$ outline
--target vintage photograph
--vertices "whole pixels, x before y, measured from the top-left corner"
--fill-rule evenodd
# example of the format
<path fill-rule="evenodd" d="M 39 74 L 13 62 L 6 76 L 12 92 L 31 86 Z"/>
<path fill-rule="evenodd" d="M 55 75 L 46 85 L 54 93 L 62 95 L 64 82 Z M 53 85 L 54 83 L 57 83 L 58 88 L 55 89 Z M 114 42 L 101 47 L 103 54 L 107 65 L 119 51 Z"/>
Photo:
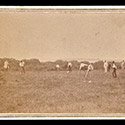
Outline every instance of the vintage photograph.
<path fill-rule="evenodd" d="M 28 116 L 26 115 L 39 117 L 46 116 L 58 116 L 62 117 L 67 116 L 82 117 L 87 116 L 112 116 L 125 117 L 125 8 L 119 9 L 83 8 L 30 8 L 25 7 L 9 8 L 0 8 L 0 117 L 6 116 Z"/>

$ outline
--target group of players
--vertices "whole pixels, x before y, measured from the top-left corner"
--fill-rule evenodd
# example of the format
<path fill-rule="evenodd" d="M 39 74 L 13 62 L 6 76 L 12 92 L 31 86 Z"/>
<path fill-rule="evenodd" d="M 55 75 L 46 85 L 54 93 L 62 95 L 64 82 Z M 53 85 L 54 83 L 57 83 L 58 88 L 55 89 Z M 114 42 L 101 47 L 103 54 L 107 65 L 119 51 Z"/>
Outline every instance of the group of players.
<path fill-rule="evenodd" d="M 110 63 L 106 61 L 104 61 L 104 66 L 103 64 L 104 70 L 105 73 L 110 72 L 111 68 L 112 70 L 112 74 L 113 78 L 117 78 L 117 69 L 118 69 L 116 65 L 115 61 L 112 61 L 112 63 Z M 83 68 L 84 70 L 86 66 L 87 70 L 84 71 L 86 71 L 85 76 L 86 79 L 89 74 L 91 70 L 92 71 L 94 68 L 95 67 L 91 64 L 93 63 L 87 64 L 86 64 L 82 62 L 80 65 L 79 70 L 80 72 Z M 67 68 L 68 66 L 67 70 L 68 69 L 67 73 L 71 72 L 72 70 L 72 66 L 71 62 L 69 62 Z M 125 69 L 125 63 L 124 59 L 121 63 L 121 68 L 124 69 Z M 56 65 L 56 69 L 59 70 L 60 66 L 58 65 Z"/>
<path fill-rule="evenodd" d="M 113 78 L 117 78 L 117 72 L 116 72 L 118 68 L 117 67 L 114 60 L 112 63 L 112 64 L 107 62 L 106 60 L 104 63 L 104 72 L 107 73 L 105 72 L 110 72 L 110 69 L 112 69 L 112 74 Z M 121 63 L 121 69 L 125 69 L 125 62 L 124 59 Z"/>
<path fill-rule="evenodd" d="M 83 69 L 87 68 L 85 75 L 85 77 L 86 79 L 90 71 L 94 69 L 93 65 L 91 64 L 93 63 L 87 64 L 86 64 L 82 62 L 80 65 L 79 70 L 80 71 Z M 67 68 L 68 71 L 66 72 L 69 73 L 72 71 L 72 64 L 73 63 L 69 62 Z M 58 65 L 58 67 L 59 67 L 59 66 Z"/>
<path fill-rule="evenodd" d="M 25 70 L 24 65 L 25 67 L 25 63 L 22 59 L 19 63 L 20 71 L 21 74 L 25 74 Z M 4 71 L 8 71 L 8 70 L 10 67 L 9 62 L 7 60 L 4 62 L 4 66 L 2 67 L 4 67 Z"/>
<path fill-rule="evenodd" d="M 107 61 L 104 61 L 104 71 L 105 73 L 110 71 L 111 68 L 112 70 L 112 74 L 113 78 L 117 78 L 117 73 L 116 70 L 117 72 L 117 67 L 114 60 L 112 63 L 108 63 Z M 79 69 L 80 72 L 81 70 L 86 68 L 85 73 L 85 78 L 87 78 L 91 70 L 92 71 L 94 69 L 94 65 L 93 67 L 92 63 L 88 64 L 86 64 L 82 62 L 81 63 Z M 20 71 L 21 74 L 25 74 L 25 63 L 22 59 L 19 63 Z M 67 67 L 67 73 L 70 73 L 72 70 L 72 63 L 70 62 L 68 62 Z M 6 71 L 10 68 L 9 63 L 10 62 L 6 61 L 4 63 L 4 70 Z M 124 59 L 121 63 L 121 68 L 124 69 L 125 69 L 125 63 Z M 56 66 L 56 70 L 60 70 L 60 66 L 58 63 Z"/>

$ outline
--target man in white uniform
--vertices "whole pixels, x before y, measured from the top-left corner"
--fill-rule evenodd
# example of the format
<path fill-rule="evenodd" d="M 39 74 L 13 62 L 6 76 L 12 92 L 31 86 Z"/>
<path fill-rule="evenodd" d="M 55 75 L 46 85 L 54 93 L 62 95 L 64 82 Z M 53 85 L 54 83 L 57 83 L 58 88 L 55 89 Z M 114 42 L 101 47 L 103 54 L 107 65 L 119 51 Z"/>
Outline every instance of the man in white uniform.
<path fill-rule="evenodd" d="M 106 60 L 104 63 L 104 72 L 106 73 L 108 70 L 108 62 Z"/>
<path fill-rule="evenodd" d="M 25 73 L 25 70 L 24 65 L 25 67 L 25 62 L 24 61 L 20 61 L 19 65 L 21 68 L 21 73 Z"/>
<path fill-rule="evenodd" d="M 80 65 L 79 71 L 84 70 L 84 68 L 88 66 L 88 65 L 82 62 Z"/>
<path fill-rule="evenodd" d="M 72 70 L 72 63 L 70 61 L 68 64 L 68 69 L 67 73 L 71 72 Z"/>
<path fill-rule="evenodd" d="M 113 61 L 112 64 L 113 71 L 112 74 L 113 78 L 117 78 L 117 72 L 116 74 L 117 67 L 115 63 L 115 61 Z"/>
<path fill-rule="evenodd" d="M 9 68 L 9 62 L 7 61 L 4 62 L 4 68 L 6 72 Z"/>
<path fill-rule="evenodd" d="M 59 71 L 60 69 L 60 65 L 58 63 L 56 66 L 56 70 Z"/>
<path fill-rule="evenodd" d="M 94 69 L 93 65 L 90 63 L 88 66 L 88 68 L 85 75 L 85 77 L 86 79 L 90 71 Z"/>
<path fill-rule="evenodd" d="M 124 59 L 121 63 L 121 69 L 125 69 L 125 62 Z"/>
<path fill-rule="evenodd" d="M 90 71 L 92 71 L 94 68 L 92 64 L 90 63 L 88 66 L 88 68 L 85 75 L 85 79 L 87 79 L 88 76 Z M 90 81 L 87 82 L 91 83 L 91 79 Z M 86 82 L 86 80 L 84 81 Z"/>

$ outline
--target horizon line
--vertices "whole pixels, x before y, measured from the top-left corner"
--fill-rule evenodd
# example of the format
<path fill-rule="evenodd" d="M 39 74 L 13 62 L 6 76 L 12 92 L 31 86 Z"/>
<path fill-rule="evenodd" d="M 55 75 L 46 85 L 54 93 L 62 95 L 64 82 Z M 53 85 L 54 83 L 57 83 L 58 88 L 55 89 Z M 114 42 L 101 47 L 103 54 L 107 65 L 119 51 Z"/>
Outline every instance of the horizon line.
<path fill-rule="evenodd" d="M 51 59 L 43 59 L 43 60 L 38 58 L 32 57 L 34 58 L 25 58 L 19 59 L 12 57 L 1 57 L 0 59 L 5 59 L 5 58 L 9 59 L 22 60 L 27 60 L 36 59 L 40 61 L 40 62 L 44 62 L 53 61 L 51 62 L 59 60 L 68 61 L 74 61 L 72 60 L 81 61 L 87 61 L 91 62 L 102 61 L 106 61 L 104 60 L 109 61 L 121 61 L 125 59 L 119 59 L 113 58 L 115 59 L 111 58 L 107 58 L 103 59 L 102 57 L 102 59 L 96 58 L 65 58 Z"/>

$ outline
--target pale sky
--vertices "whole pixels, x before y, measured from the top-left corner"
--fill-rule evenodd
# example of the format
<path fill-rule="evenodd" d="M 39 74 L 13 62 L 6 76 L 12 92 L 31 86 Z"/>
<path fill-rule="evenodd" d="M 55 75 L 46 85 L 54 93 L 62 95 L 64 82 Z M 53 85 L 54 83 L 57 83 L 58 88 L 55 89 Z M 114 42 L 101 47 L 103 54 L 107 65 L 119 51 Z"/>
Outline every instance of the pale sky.
<path fill-rule="evenodd" d="M 98 59 L 118 59 L 122 60 L 125 59 L 125 14 L 123 13 L 73 13 L 75 14 L 67 13 L 54 13 L 48 14 L 50 13 L 34 12 L 1 12 L 0 15 L 0 58 L 6 57 L 18 59 L 24 59 L 37 58 L 42 61 L 54 60 L 59 59 L 74 59 L 83 58 Z"/>

